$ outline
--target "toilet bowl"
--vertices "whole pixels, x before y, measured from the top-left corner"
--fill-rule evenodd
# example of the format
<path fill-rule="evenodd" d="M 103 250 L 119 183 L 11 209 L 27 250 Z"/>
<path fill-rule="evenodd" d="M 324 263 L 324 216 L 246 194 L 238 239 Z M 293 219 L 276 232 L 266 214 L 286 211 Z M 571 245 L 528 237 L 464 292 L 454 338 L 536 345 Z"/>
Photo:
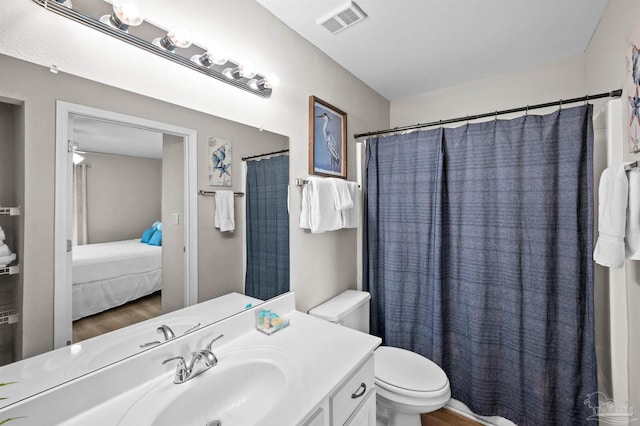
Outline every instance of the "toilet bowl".
<path fill-rule="evenodd" d="M 420 414 L 434 411 L 444 406 L 451 396 L 448 378 L 442 369 L 432 361 L 418 354 L 404 349 L 386 346 L 382 346 L 375 350 L 375 382 L 377 397 L 377 415 L 380 425 L 401 426 L 421 426 Z"/>
<path fill-rule="evenodd" d="M 432 361 L 416 353 L 404 349 L 387 346 L 382 346 L 375 350 L 375 377 L 377 426 L 421 426 L 420 414 L 437 410 L 446 404 L 451 395 L 449 381 L 443 370 Z M 369 293 L 352 290 L 348 290 L 310 310 L 310 315 L 364 332 L 369 333 Z"/>

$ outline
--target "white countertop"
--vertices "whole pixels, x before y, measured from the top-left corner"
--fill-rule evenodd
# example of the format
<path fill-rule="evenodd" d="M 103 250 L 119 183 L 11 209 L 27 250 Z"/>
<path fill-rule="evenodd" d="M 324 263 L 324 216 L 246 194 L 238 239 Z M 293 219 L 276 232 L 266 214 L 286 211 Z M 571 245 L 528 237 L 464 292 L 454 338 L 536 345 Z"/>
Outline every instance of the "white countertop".
<path fill-rule="evenodd" d="M 152 349 L 43 394 L 41 398 L 32 398 L 8 411 L 0 411 L 0 417 L 27 415 L 27 422 L 21 421 L 21 425 L 39 425 L 41 421 L 66 425 L 115 425 L 131 406 L 143 396 L 159 380 L 173 380 L 174 365 L 161 366 L 162 361 L 172 356 L 187 354 L 200 347 L 219 334 L 224 334 L 224 338 L 214 344 L 213 351 L 219 358 L 219 366 L 223 366 L 226 359 L 234 356 L 234 352 L 255 349 L 276 350 L 285 353 L 295 371 L 295 386 L 284 395 L 284 403 L 260 421 L 260 426 L 272 426 L 294 425 L 299 423 L 334 392 L 341 381 L 350 375 L 380 343 L 379 338 L 330 323 L 294 310 L 295 302 L 293 293 L 275 300 L 267 302 L 257 309 L 267 307 L 291 320 L 291 325 L 268 336 L 255 329 L 255 310 L 248 311 L 225 320 L 157 348 Z M 71 399 L 75 400 L 75 407 L 67 407 L 61 411 L 59 420 L 52 418 L 50 413 L 59 411 L 60 407 L 71 403 Z M 251 377 L 246 377 L 245 381 L 237 386 L 251 386 Z M 206 375 L 218 366 L 201 374 Z M 40 413 L 47 412 L 47 416 L 41 417 Z"/>

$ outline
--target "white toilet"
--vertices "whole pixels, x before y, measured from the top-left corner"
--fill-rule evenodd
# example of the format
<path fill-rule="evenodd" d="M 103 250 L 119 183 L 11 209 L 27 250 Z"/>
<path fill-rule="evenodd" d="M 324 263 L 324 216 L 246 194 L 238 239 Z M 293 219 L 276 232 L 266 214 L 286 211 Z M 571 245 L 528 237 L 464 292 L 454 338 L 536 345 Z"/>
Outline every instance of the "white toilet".
<path fill-rule="evenodd" d="M 448 378 L 442 369 L 432 361 L 416 353 L 395 347 L 381 346 L 375 352 L 375 376 L 377 417 L 378 425 L 399 426 L 421 426 L 420 414 L 436 410 L 444 406 L 451 396 Z M 348 290 L 309 311 L 310 315 L 367 333 L 369 332 L 369 293 L 355 290 Z"/>

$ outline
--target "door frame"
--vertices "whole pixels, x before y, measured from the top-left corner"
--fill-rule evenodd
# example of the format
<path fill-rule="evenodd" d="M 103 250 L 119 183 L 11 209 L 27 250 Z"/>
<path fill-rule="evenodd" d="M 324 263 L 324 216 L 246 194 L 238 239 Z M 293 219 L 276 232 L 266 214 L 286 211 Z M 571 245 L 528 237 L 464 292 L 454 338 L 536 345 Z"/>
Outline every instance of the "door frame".
<path fill-rule="evenodd" d="M 54 268 L 54 349 L 69 345 L 72 339 L 72 272 L 68 266 L 67 240 L 71 238 L 71 230 L 67 223 L 67 217 L 71 214 L 69 201 L 72 196 L 72 188 L 67 167 L 70 155 L 69 148 L 70 133 L 69 120 L 71 116 L 82 116 L 134 127 L 175 135 L 183 138 L 184 178 L 184 210 L 183 214 L 184 226 L 184 307 L 197 303 L 198 296 L 197 209 L 197 131 L 165 123 L 63 101 L 56 101 L 56 148 L 55 191 Z"/>

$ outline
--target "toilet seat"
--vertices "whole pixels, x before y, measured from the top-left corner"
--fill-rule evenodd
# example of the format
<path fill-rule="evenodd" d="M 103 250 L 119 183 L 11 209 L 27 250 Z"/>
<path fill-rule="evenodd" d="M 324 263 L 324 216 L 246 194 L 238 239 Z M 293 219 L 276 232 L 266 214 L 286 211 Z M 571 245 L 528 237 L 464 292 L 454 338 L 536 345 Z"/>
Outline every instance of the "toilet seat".
<path fill-rule="evenodd" d="M 402 395 L 419 398 L 437 397 L 449 392 L 449 381 L 443 370 L 432 361 L 416 353 L 401 348 L 382 346 L 375 350 L 375 375 L 376 385 L 391 392 Z"/>

